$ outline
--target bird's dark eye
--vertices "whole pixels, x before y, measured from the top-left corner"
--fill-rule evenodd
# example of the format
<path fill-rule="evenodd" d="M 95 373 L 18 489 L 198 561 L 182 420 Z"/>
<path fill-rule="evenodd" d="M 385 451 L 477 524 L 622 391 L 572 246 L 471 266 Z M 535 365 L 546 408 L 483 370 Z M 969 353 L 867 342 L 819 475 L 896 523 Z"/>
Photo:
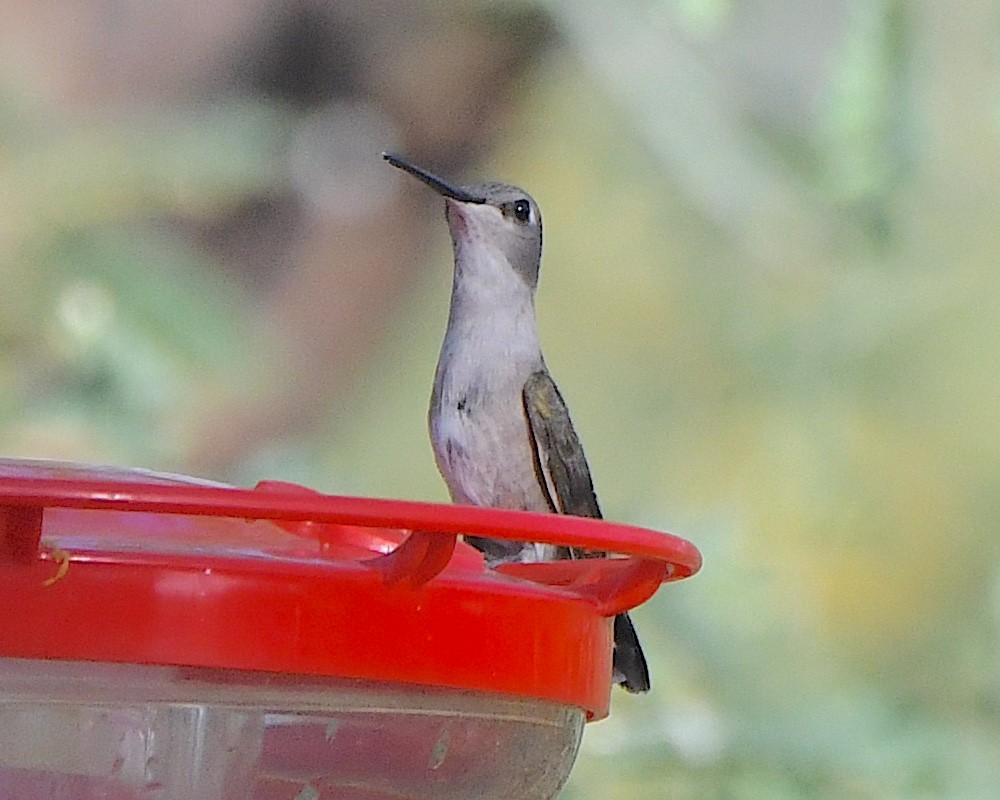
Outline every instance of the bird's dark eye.
<path fill-rule="evenodd" d="M 531 207 L 529 201 L 525 199 L 521 199 L 513 202 L 513 212 L 516 219 L 523 223 L 528 222 L 531 216 Z"/>

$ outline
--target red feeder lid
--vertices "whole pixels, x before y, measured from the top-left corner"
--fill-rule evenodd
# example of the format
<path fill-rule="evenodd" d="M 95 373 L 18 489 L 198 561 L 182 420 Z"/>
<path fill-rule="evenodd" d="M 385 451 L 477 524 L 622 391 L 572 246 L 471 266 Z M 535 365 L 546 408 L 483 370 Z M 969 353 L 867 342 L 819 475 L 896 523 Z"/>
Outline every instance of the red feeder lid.
<path fill-rule="evenodd" d="M 263 483 L 251 490 L 143 471 L 34 461 L 0 460 L 0 595 L 15 613 L 0 614 L 0 656 L 220 668 L 373 680 L 534 697 L 584 709 L 591 718 L 606 716 L 610 692 L 612 616 L 647 600 L 661 583 L 686 577 L 698 571 L 702 559 L 693 545 L 675 536 L 598 520 L 468 507 L 324 495 L 292 484 Z M 559 544 L 611 552 L 621 557 L 486 567 L 479 552 L 455 538 L 459 534 Z"/>

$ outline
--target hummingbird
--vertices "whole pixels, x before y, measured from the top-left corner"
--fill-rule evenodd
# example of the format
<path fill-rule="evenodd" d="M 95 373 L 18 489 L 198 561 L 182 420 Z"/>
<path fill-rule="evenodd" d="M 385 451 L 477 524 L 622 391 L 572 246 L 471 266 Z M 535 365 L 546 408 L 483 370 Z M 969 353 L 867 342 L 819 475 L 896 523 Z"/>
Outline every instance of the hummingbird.
<path fill-rule="evenodd" d="M 454 503 L 595 518 L 602 518 L 585 455 L 562 397 L 545 364 L 537 330 L 535 302 L 542 252 L 542 217 L 536 201 L 522 189 L 498 181 L 459 187 L 393 153 L 382 153 L 388 163 L 415 176 L 445 198 L 445 215 L 453 243 L 454 269 L 449 315 L 433 384 L 428 419 L 434 457 Z M 613 679 L 631 693 L 646 692 L 650 687 L 648 669 L 635 629 L 627 613 L 614 618 Z M 483 552 L 489 565 L 512 561 L 538 561 L 601 555 L 553 545 L 466 537 L 467 542 Z"/>

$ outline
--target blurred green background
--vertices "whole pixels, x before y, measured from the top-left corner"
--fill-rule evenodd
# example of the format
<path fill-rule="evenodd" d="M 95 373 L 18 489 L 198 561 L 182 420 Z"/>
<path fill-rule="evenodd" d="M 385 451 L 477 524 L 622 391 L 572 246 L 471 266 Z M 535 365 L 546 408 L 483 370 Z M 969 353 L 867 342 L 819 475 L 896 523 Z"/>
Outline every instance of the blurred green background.
<path fill-rule="evenodd" d="M 695 579 L 666 588 L 634 614 L 654 672 L 651 696 L 614 695 L 611 718 L 590 727 L 564 798 L 1000 798 L 1000 561 L 997 547 L 1000 372 L 1000 9 L 993 3 L 676 0 L 426 4 L 172 0 L 161 3 L 52 2 L 7 4 L 0 22 L 0 455 L 102 462 L 172 470 L 253 485 L 259 478 L 295 480 L 327 492 L 445 501 L 427 441 L 424 416 L 450 290 L 450 247 L 438 199 L 380 163 L 380 150 L 395 149 L 458 180 L 501 179 L 527 187 L 543 208 L 547 240 L 537 307 L 548 361 L 575 416 L 607 517 L 679 533 L 701 547 L 706 566 Z"/>

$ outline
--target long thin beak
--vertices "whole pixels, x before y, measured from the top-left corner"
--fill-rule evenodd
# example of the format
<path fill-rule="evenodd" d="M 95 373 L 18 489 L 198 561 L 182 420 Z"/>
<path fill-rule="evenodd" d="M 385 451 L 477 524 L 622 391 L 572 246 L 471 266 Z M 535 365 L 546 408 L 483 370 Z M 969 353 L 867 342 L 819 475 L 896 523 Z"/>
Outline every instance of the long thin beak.
<path fill-rule="evenodd" d="M 473 195 L 462 189 L 452 185 L 430 172 L 406 160 L 395 154 L 383 152 L 383 157 L 388 163 L 413 175 L 425 183 L 437 192 L 442 195 L 460 202 L 481 204 L 485 202 L 485 198 Z"/>

